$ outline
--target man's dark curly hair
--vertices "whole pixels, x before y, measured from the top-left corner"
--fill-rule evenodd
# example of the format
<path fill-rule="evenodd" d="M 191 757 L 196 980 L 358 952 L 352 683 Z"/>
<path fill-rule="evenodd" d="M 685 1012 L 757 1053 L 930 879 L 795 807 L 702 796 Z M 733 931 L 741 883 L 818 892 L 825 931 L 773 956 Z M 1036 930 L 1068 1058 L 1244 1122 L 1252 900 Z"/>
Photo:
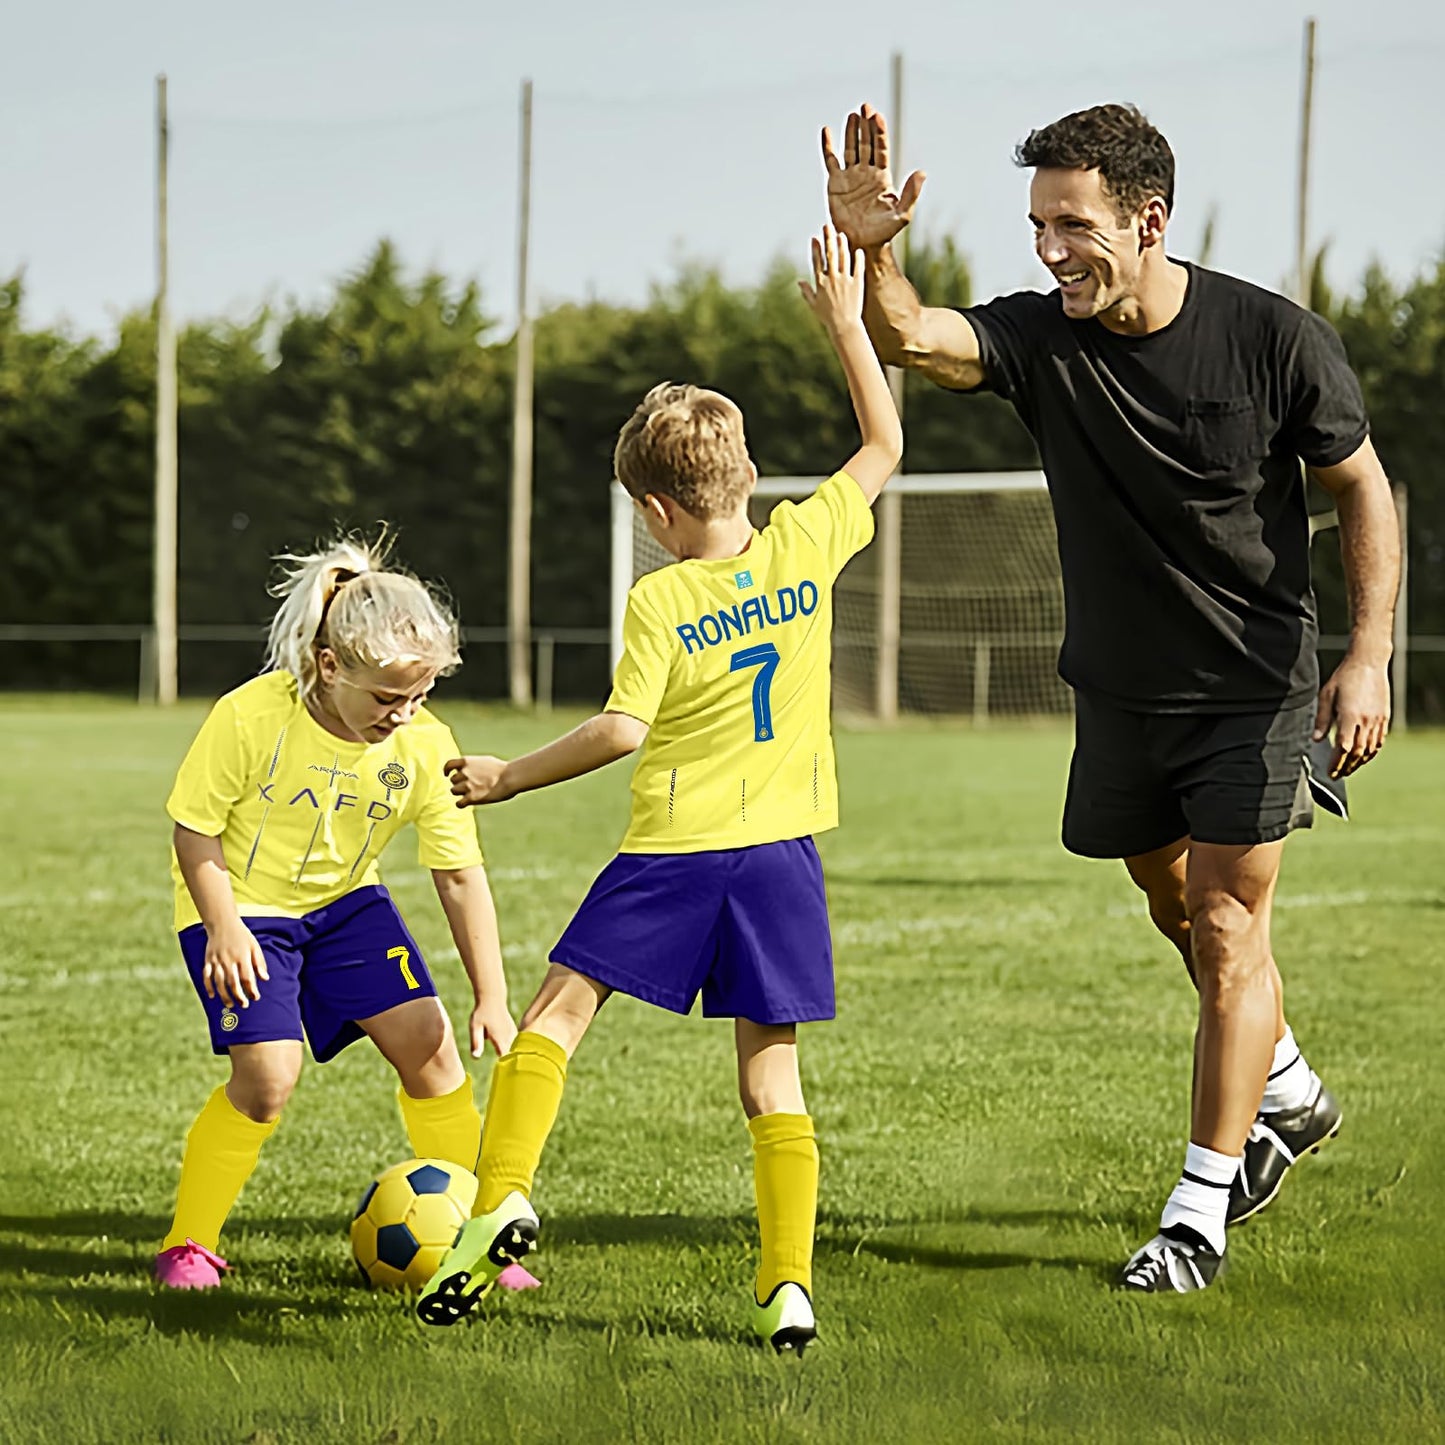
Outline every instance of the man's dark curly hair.
<path fill-rule="evenodd" d="M 1165 138 L 1134 105 L 1105 104 L 1070 114 L 1032 133 L 1015 149 L 1015 162 L 1019 167 L 1099 170 L 1106 194 L 1115 202 L 1121 220 L 1134 212 L 1152 196 L 1161 196 L 1172 213 L 1174 186 L 1174 156 Z"/>

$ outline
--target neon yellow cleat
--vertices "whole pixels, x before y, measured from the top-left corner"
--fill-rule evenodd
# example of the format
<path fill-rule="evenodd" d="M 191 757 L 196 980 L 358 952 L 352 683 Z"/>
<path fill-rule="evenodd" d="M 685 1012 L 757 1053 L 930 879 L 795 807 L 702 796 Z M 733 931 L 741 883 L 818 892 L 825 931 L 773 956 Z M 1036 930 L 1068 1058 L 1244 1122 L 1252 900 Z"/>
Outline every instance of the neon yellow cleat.
<path fill-rule="evenodd" d="M 792 1351 L 801 1356 L 806 1346 L 815 1340 L 817 1334 L 814 1313 L 808 1292 L 799 1284 L 785 1280 L 775 1288 L 766 1302 L 760 1303 L 754 1298 L 754 1329 L 759 1337 L 771 1343 L 776 1352 Z"/>
<path fill-rule="evenodd" d="M 540 1223 L 528 1200 L 514 1190 L 491 1213 L 469 1220 L 458 1233 L 456 1241 L 418 1297 L 415 1308 L 421 1321 L 436 1326 L 450 1326 L 467 1316 L 505 1268 L 524 1260 L 534 1248 Z"/>

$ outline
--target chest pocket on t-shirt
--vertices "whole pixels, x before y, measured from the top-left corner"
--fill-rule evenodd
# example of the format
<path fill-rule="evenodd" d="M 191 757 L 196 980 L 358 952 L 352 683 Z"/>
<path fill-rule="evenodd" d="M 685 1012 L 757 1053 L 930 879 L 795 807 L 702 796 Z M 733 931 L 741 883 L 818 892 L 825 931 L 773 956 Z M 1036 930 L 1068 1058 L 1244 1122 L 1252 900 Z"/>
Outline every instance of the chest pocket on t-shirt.
<path fill-rule="evenodd" d="M 1262 451 L 1257 408 L 1253 397 L 1242 397 L 1217 399 L 1193 397 L 1187 399 L 1183 436 L 1183 459 L 1188 466 L 1203 474 L 1231 472 L 1258 458 Z"/>

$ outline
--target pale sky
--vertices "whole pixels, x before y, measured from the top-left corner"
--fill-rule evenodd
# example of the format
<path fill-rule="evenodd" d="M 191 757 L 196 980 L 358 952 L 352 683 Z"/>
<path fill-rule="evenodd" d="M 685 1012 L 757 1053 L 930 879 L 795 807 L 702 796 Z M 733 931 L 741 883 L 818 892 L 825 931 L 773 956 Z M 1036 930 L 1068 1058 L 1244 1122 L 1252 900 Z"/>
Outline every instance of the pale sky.
<path fill-rule="evenodd" d="M 1179 172 L 1171 251 L 1194 256 L 1210 204 L 1219 208 L 1213 264 L 1269 286 L 1291 271 L 1303 17 L 1319 18 L 1311 236 L 1331 242 L 1331 281 L 1352 286 L 1372 255 L 1405 278 L 1445 251 L 1445 7 L 1432 0 L 1214 0 L 1210 3 L 1006 3 L 731 0 L 708 7 L 645 0 L 462 4 L 457 0 L 259 0 L 228 7 L 163 0 L 4 0 L 0 92 L 0 276 L 25 268 L 28 321 L 108 334 L 121 310 L 148 303 L 154 288 L 154 75 L 164 69 L 170 82 L 173 307 L 179 317 L 245 316 L 269 298 L 317 298 L 386 234 L 410 265 L 480 279 L 489 312 L 514 317 L 519 84 L 535 80 L 533 295 L 535 302 L 593 296 L 633 302 L 686 259 L 720 263 L 730 282 L 754 282 L 779 252 L 801 260 L 823 207 L 817 130 L 865 99 L 888 108 L 890 52 L 904 53 L 903 159 L 930 173 L 915 223 L 925 233 L 953 232 L 973 262 L 979 297 L 1044 282 L 1030 249 L 1025 176 L 1011 165 L 1011 148 L 1032 127 L 1104 99 L 1136 101 L 1172 142 Z"/>

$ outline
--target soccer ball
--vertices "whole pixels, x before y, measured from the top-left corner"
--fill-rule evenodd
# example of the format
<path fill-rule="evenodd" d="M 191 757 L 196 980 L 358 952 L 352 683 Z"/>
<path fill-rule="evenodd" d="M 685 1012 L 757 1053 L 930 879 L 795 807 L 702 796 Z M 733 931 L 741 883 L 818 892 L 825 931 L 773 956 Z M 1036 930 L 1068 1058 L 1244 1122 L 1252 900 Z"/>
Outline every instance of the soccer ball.
<path fill-rule="evenodd" d="M 360 1199 L 349 1229 L 354 1255 L 364 1281 L 371 1288 L 418 1291 L 434 1273 L 470 1215 L 479 1182 L 472 1173 L 453 1163 L 438 1159 L 411 1159 L 390 1167 L 369 1184 Z"/>

